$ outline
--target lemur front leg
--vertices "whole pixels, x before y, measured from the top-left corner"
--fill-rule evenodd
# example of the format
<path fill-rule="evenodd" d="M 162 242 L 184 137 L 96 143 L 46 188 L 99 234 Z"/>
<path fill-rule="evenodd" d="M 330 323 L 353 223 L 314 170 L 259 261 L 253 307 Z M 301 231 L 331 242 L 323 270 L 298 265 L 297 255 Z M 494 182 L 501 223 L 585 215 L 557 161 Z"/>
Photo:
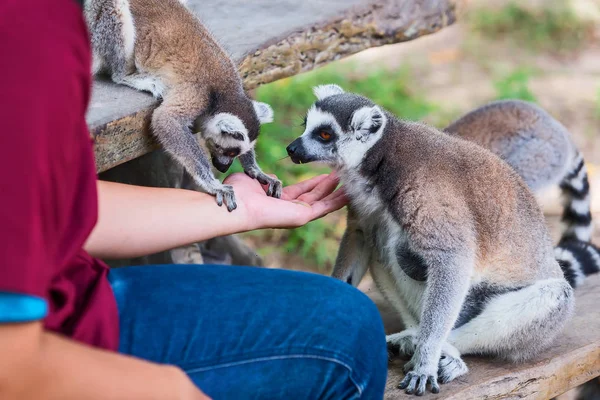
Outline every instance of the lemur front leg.
<path fill-rule="evenodd" d="M 411 359 L 404 367 L 406 375 L 399 385 L 400 389 L 406 389 L 407 393 L 420 395 L 424 393 L 427 383 L 431 383 L 431 390 L 434 394 L 439 392 L 438 379 L 438 367 L 442 353 L 442 349 L 457 318 L 467 293 L 470 282 L 470 276 L 474 266 L 474 255 L 467 249 L 450 251 L 434 250 L 430 247 L 418 252 L 423 258 L 428 269 L 428 275 L 426 287 L 423 297 L 423 305 L 415 352 Z"/>
<path fill-rule="evenodd" d="M 253 148 L 238 157 L 245 173 L 252 178 L 256 180 L 263 185 L 267 185 L 267 195 L 277 198 L 280 198 L 282 193 L 282 185 L 281 181 L 266 174 L 259 168 L 255 155 L 255 151 Z"/>
<path fill-rule="evenodd" d="M 351 207 L 348 207 L 347 222 L 347 227 L 341 241 L 333 271 L 331 276 L 335 278 L 357 287 L 364 276 L 368 269 L 371 255 L 371 250 L 366 246 L 364 232 L 358 227 L 356 216 Z"/>
<path fill-rule="evenodd" d="M 221 206 L 224 202 L 229 212 L 237 208 L 233 187 L 229 185 L 224 185 L 213 175 L 208 158 L 189 129 L 191 118 L 183 114 L 182 110 L 189 110 L 190 104 L 183 105 L 167 100 L 152 113 L 152 131 L 167 152 L 183 166 L 202 191 L 215 196 L 217 204 Z"/>

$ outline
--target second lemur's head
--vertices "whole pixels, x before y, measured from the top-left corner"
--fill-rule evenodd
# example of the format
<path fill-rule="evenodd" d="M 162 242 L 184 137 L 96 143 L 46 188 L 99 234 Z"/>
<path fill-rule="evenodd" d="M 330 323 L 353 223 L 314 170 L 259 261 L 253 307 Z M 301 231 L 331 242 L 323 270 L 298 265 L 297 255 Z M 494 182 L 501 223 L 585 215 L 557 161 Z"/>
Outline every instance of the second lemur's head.
<path fill-rule="evenodd" d="M 244 94 L 233 97 L 229 97 L 213 95 L 207 114 L 199 117 L 195 123 L 195 129 L 200 132 L 205 141 L 206 146 L 211 156 L 213 166 L 220 172 L 226 172 L 237 157 L 253 149 L 260 132 L 260 125 L 273 121 L 273 110 L 268 104 L 255 101 Z"/>
<path fill-rule="evenodd" d="M 318 100 L 309 109 L 305 119 L 305 132 L 287 147 L 287 152 L 294 163 L 306 163 L 316 161 L 324 162 L 335 168 L 352 168 L 358 166 L 366 153 L 381 136 L 387 123 L 387 118 L 383 110 L 370 100 L 362 96 L 350 93 L 345 93 L 339 86 L 331 84 L 314 87 L 313 91 Z"/>

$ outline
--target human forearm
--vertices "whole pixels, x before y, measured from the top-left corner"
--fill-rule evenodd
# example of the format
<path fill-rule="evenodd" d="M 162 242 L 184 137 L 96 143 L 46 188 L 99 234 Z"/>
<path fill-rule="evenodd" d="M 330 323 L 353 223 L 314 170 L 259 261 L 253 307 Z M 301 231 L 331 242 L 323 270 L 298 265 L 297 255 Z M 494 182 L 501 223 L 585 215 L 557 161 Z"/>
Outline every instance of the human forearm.
<path fill-rule="evenodd" d="M 300 226 L 338 209 L 346 204 L 347 200 L 342 190 L 334 191 L 339 183 L 335 175 L 323 175 L 283 188 L 281 199 L 267 196 L 257 181 L 243 174 L 232 174 L 224 182 L 233 186 L 235 191 L 237 207 L 233 212 L 228 212 L 226 207 L 219 207 L 213 196 L 193 191 L 168 188 L 150 188 L 106 182 L 98 182 L 99 202 L 99 221 L 84 247 L 89 253 L 99 258 L 127 258 L 145 255 L 220 236 L 261 228 L 287 228 Z"/>
<path fill-rule="evenodd" d="M 96 226 L 85 245 L 86 250 L 95 256 L 103 258 L 128 258 L 150 254 L 180 246 L 184 244 L 200 241 L 215 237 L 248 230 L 245 207 L 243 203 L 238 202 L 238 208 L 231 213 L 224 207 L 219 207 L 212 196 L 194 191 L 168 188 L 151 188 L 99 181 L 98 185 L 99 201 L 99 218 Z"/>
<path fill-rule="evenodd" d="M 86 346 L 41 329 L 40 323 L 30 323 L 10 326 L 0 326 L 0 337 L 4 339 L 1 345 L 3 357 L 0 361 L 0 398 L 9 399 L 69 400 L 122 399 L 126 400 L 167 399 L 205 399 L 183 372 L 174 367 L 155 364 L 134 358 Z"/>

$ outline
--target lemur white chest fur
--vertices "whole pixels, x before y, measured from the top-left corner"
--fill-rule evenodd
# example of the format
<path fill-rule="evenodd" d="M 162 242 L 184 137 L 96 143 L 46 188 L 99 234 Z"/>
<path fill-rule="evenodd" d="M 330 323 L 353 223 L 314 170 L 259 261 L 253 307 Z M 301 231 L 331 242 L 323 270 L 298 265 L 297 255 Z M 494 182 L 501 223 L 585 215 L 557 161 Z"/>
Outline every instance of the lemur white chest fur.
<path fill-rule="evenodd" d="M 362 96 L 346 93 L 334 84 L 314 88 L 318 100 L 308 112 L 305 133 L 288 146 L 289 156 L 297 163 L 316 161 L 327 162 L 337 169 L 349 197 L 348 226 L 341 242 L 333 276 L 357 286 L 365 272 L 370 269 L 377 286 L 394 307 L 408 330 L 388 336 L 388 345 L 413 358 L 405 367 L 407 374 L 399 386 L 411 393 L 423 394 L 428 384 L 434 392 L 438 392 L 437 379 L 446 382 L 468 372 L 460 354 L 487 354 L 515 360 L 526 360 L 547 347 L 567 322 L 573 309 L 573 291 L 555 258 L 543 216 L 532 194 L 519 176 L 504 162 L 485 149 L 423 125 L 399 120 Z M 583 253 L 596 249 L 585 242 L 580 248 L 573 244 L 571 250 Z"/>
<path fill-rule="evenodd" d="M 408 249 L 409 243 L 407 234 L 392 216 L 389 211 L 386 204 L 382 201 L 376 188 L 357 171 L 343 169 L 339 172 L 346 192 L 350 200 L 350 206 L 357 217 L 359 229 L 363 232 L 365 243 L 364 250 L 369 249 L 371 253 L 369 267 L 372 276 L 376 285 L 384 297 L 396 308 L 411 315 L 403 315 L 404 319 L 419 321 L 422 305 L 422 300 L 425 287 L 423 276 L 419 276 L 420 272 L 425 275 L 426 271 L 411 271 L 413 276 L 409 275 L 398 261 L 400 252 L 404 249 Z M 414 279 L 416 273 L 421 280 Z M 389 285 L 390 281 L 396 284 Z"/>

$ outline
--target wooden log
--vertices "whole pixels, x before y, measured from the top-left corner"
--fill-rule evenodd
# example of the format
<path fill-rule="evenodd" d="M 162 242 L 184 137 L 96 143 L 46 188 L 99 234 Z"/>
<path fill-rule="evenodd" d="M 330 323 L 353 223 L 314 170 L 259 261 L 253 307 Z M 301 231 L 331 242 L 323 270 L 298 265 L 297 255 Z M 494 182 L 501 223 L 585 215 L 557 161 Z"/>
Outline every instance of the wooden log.
<path fill-rule="evenodd" d="M 189 0 L 188 5 L 209 28 L 237 62 L 247 89 L 306 71 L 371 47 L 411 40 L 437 31 L 455 22 L 459 0 L 332 0 L 325 2 L 318 0 L 263 0 L 248 2 L 229 0 Z M 158 147 L 148 131 L 151 113 L 158 103 L 150 95 L 100 79 L 95 79 L 87 120 L 94 141 L 97 170 L 101 172 L 150 152 Z"/>

